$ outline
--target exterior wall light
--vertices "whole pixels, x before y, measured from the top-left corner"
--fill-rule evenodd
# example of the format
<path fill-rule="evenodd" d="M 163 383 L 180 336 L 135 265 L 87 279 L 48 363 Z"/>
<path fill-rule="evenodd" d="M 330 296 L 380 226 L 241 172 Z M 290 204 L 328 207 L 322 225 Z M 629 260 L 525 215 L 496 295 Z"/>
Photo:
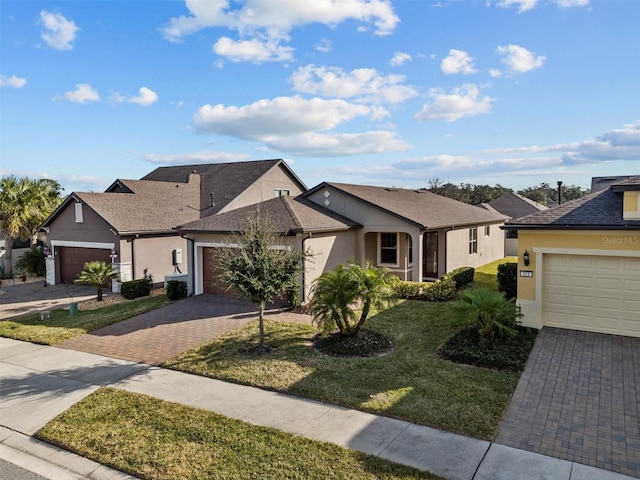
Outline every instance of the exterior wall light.
<path fill-rule="evenodd" d="M 525 266 L 529 266 L 530 262 L 530 255 L 526 249 L 523 255 L 523 259 L 524 263 Z"/>
<path fill-rule="evenodd" d="M 114 264 L 118 257 L 118 255 L 115 250 L 115 248 L 112 248 L 111 251 L 110 257 L 111 259 L 112 264 L 113 262 Z"/>

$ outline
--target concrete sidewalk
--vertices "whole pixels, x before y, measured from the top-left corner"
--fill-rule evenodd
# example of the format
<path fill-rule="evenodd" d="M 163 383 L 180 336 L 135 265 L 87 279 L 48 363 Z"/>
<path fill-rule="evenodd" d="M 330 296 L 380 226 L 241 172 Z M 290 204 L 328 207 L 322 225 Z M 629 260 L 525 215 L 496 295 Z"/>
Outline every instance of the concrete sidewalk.
<path fill-rule="evenodd" d="M 33 440 L 30 436 L 60 413 L 101 386 L 106 385 L 212 411 L 257 425 L 269 426 L 309 438 L 325 441 L 431 472 L 448 479 L 473 480 L 506 479 L 621 480 L 629 477 L 564 460 L 557 459 L 397 420 L 250 387 L 237 385 L 141 364 L 71 350 L 41 346 L 0 338 L 0 426 L 0 454 L 10 448 L 68 470 L 82 478 L 118 479 L 127 477 L 80 457 L 61 451 L 52 454 L 52 447 Z"/>

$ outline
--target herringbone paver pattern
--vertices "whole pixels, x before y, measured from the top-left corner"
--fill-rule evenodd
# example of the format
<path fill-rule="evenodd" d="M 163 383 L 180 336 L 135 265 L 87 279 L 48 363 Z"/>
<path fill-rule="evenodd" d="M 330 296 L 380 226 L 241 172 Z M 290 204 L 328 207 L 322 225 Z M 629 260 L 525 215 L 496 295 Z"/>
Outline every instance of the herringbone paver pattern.
<path fill-rule="evenodd" d="M 541 331 L 500 428 L 496 442 L 513 447 L 547 455 L 633 476 L 640 477 L 640 338 L 626 337 L 544 327 Z"/>
<path fill-rule="evenodd" d="M 188 298 L 75 338 L 56 346 L 65 348 L 152 365 L 157 365 L 181 353 L 249 322 L 257 317 L 257 310 L 253 304 L 236 297 L 221 295 L 200 295 Z M 267 318 L 298 322 L 310 323 L 311 316 L 273 310 L 266 312 Z"/>

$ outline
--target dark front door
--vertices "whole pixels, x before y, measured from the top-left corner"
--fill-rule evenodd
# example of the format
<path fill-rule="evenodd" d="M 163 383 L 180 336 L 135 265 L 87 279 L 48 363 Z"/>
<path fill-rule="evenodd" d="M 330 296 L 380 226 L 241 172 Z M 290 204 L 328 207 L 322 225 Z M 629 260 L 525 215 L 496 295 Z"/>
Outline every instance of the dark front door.
<path fill-rule="evenodd" d="M 438 232 L 426 232 L 423 237 L 424 241 L 423 256 L 423 277 L 436 278 L 438 277 Z"/>

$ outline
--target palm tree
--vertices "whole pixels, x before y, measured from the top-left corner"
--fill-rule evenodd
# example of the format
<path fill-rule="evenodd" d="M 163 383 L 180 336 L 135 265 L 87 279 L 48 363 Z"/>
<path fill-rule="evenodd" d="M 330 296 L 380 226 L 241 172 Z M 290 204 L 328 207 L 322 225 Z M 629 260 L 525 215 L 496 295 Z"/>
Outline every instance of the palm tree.
<path fill-rule="evenodd" d="M 118 272 L 114 270 L 112 265 L 99 261 L 92 261 L 84 263 L 85 264 L 77 279 L 74 280 L 75 283 L 90 285 L 96 287 L 97 291 L 97 301 L 103 301 L 103 288 L 108 281 L 113 280 L 117 280 L 119 276 Z"/>
<path fill-rule="evenodd" d="M 500 337 L 504 334 L 513 335 L 517 333 L 516 327 L 519 319 L 522 315 L 518 313 L 514 298 L 506 299 L 504 293 L 483 288 L 461 292 L 460 299 L 453 307 L 453 319 L 467 320 L 471 326 L 476 328 L 481 337 L 488 341 L 492 341 L 496 332 Z"/>
<path fill-rule="evenodd" d="M 396 297 L 393 285 L 398 279 L 388 269 L 374 266 L 370 261 L 363 267 L 355 261 L 350 261 L 347 267 L 339 265 L 331 271 L 323 273 L 316 281 L 313 287 L 310 308 L 315 321 L 325 333 L 331 332 L 336 326 L 340 334 L 356 336 L 366 321 L 371 310 L 384 308 L 395 303 Z M 358 307 L 362 308 L 358 322 L 356 311 Z"/>
<path fill-rule="evenodd" d="M 31 180 L 27 178 L 17 178 L 13 176 L 0 178 L 0 232 L 5 240 L 4 271 L 5 276 L 11 278 L 13 274 L 12 269 L 12 252 L 14 240 L 18 238 L 25 240 L 29 238 L 35 243 L 36 234 L 41 224 L 53 211 L 61 201 L 60 197 L 61 187 L 57 182 L 49 179 Z"/>

